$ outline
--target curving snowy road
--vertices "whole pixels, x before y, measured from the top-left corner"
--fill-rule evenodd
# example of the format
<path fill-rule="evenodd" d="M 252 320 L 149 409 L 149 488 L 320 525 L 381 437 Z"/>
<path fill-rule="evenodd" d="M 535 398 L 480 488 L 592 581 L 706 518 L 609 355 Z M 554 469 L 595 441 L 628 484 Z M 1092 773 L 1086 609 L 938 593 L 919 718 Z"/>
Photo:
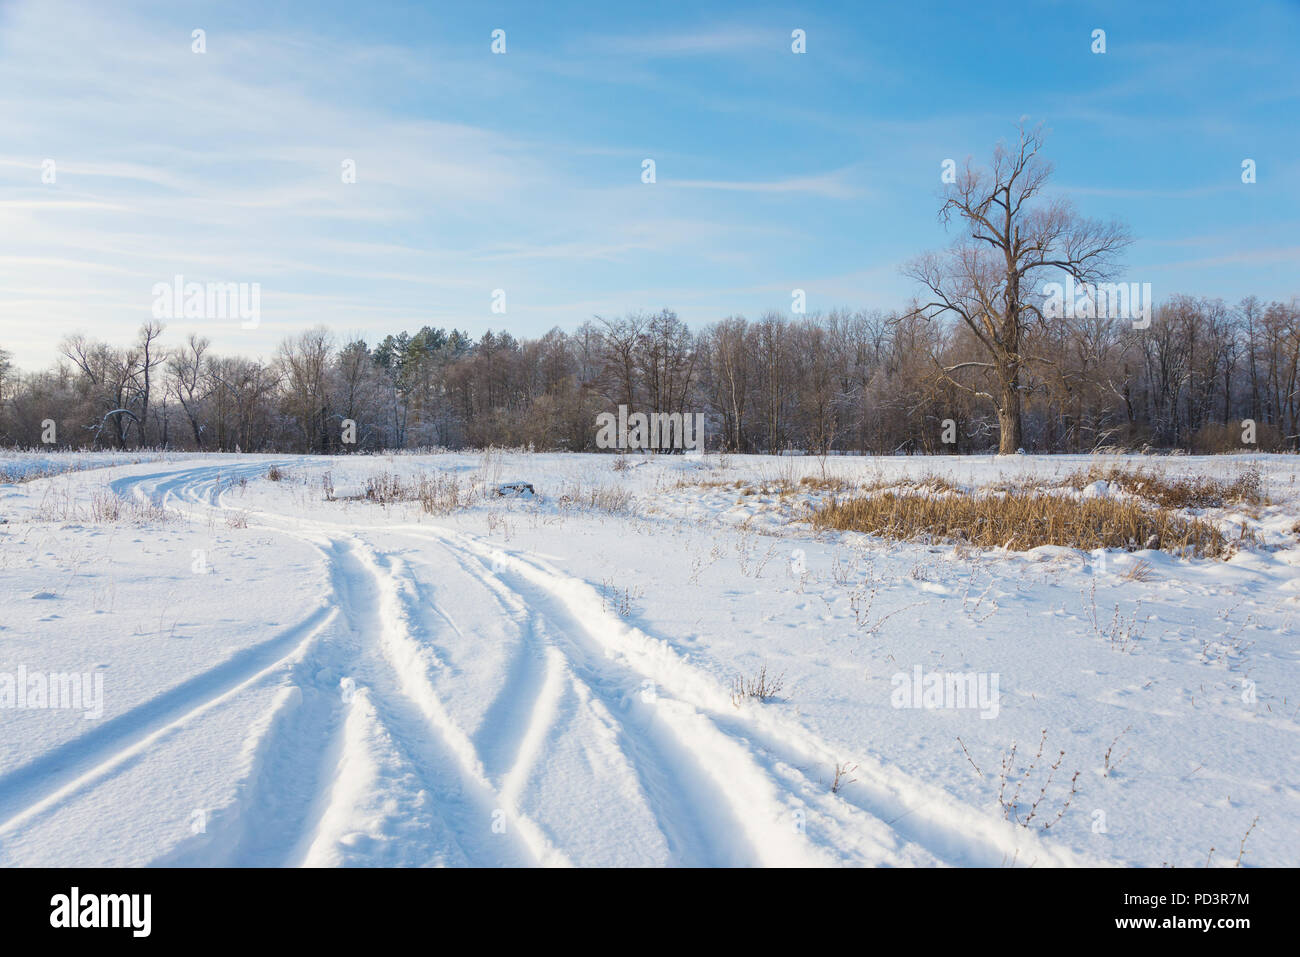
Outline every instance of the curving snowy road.
<path fill-rule="evenodd" d="M 568 517 L 498 501 L 440 518 L 345 497 L 321 501 L 322 471 L 345 469 L 354 490 L 375 464 L 238 455 L 148 462 L 32 484 L 21 491 L 33 520 L 0 542 L 0 570 L 24 583 L 25 623 L 0 629 L 1 673 L 16 662 L 105 672 L 111 697 L 101 720 L 47 711 L 9 712 L 0 751 L 0 863 L 211 866 L 922 865 L 1040 866 L 1201 858 L 1208 847 L 1235 845 L 1257 815 L 1262 853 L 1286 856 L 1283 828 L 1300 794 L 1284 777 L 1298 728 L 1286 692 L 1296 666 L 1289 644 L 1294 550 L 1248 554 L 1233 565 L 1166 562 L 1155 584 L 1108 578 L 1106 601 L 1176 589 L 1133 655 L 1091 632 L 1087 614 L 1066 612 L 1060 576 L 1079 573 L 1063 562 L 1029 585 L 1023 561 L 939 566 L 923 547 L 899 553 L 891 579 L 824 545 L 818 582 L 762 571 L 775 546 L 739 526 L 723 551 L 686 491 L 679 519 L 657 522 L 652 513 Z M 919 661 L 965 671 L 986 660 L 1003 674 L 1001 718 L 891 708 L 888 676 Z M 776 702 L 734 701 L 725 677 L 766 659 L 802 670 L 799 692 Z M 169 510 L 167 521 L 93 523 L 59 504 L 103 493 Z M 1010 787 L 1044 803 L 1035 827 L 1016 826 L 999 807 L 999 758 L 1021 741 Z M 891 620 L 886 640 L 854 623 L 863 580 L 889 592 L 869 620 Z M 619 608 L 618 583 L 653 581 L 660 597 L 651 614 Z M 1046 754 L 1070 750 L 1058 779 L 1028 764 L 1041 730 L 1051 728 Z M 1242 708 L 1237 673 L 1259 680 L 1263 703 Z M 1170 617 L 1182 607 L 1193 625 L 1185 642 Z M 671 588 L 698 588 L 681 608 L 672 609 Z M 439 458 L 444 474 L 474 467 Z M 832 787 L 836 767 L 845 767 L 846 786 Z M 293 479 L 266 481 L 273 464 Z"/>
<path fill-rule="evenodd" d="M 90 801 L 138 757 L 254 691 L 273 692 L 248 729 L 228 802 L 203 813 L 203 826 L 151 862 L 180 865 L 544 865 L 599 864 L 768 865 L 1003 863 L 1029 846 L 1042 862 L 1073 860 L 887 767 L 857 757 L 859 787 L 833 794 L 819 775 L 843 756 L 807 730 L 750 706 L 734 707 L 727 690 L 672 649 L 609 611 L 595 589 L 532 554 L 500 548 L 465 532 L 435 525 L 363 526 L 241 508 L 249 528 L 307 543 L 316 550 L 323 573 L 319 607 L 290 627 L 0 777 L 0 845 L 75 801 Z M 231 512 L 230 489 L 267 471 L 260 462 L 245 466 L 188 464 L 112 480 L 113 491 L 182 511 L 194 523 Z M 129 812 L 142 820 L 160 811 L 143 804 Z"/>

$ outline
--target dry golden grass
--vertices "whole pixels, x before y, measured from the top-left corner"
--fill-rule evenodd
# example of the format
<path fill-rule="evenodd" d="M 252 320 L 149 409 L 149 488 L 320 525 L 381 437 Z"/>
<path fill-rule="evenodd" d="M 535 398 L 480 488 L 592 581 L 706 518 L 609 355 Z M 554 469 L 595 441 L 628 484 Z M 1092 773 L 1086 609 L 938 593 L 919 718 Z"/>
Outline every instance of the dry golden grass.
<path fill-rule="evenodd" d="M 1253 467 L 1244 469 L 1231 479 L 1224 480 L 1208 476 L 1176 477 L 1141 468 L 1093 465 L 1086 470 L 1074 473 L 1065 480 L 1067 485 L 1078 489 L 1100 480 L 1116 485 L 1125 491 L 1165 508 L 1173 509 L 1194 508 L 1218 508 L 1234 505 L 1258 506 L 1266 503 L 1261 473 Z"/>
<path fill-rule="evenodd" d="M 850 487 L 848 482 L 839 478 L 829 477 L 805 476 L 800 479 L 798 484 L 801 490 L 808 491 L 840 491 Z"/>
<path fill-rule="evenodd" d="M 1000 547 L 1022 551 L 1047 544 L 1084 549 L 1108 548 L 1132 551 L 1148 548 L 1211 558 L 1227 554 L 1232 547 L 1214 525 L 1199 519 L 1180 516 L 1164 508 L 1145 507 L 1138 502 L 1107 499 L 1076 499 L 1070 496 L 1027 491 L 977 495 L 959 493 L 937 496 L 885 492 L 828 503 L 814 512 L 809 519 L 818 530 L 851 530 L 899 540 L 960 542 L 981 547 Z"/>
<path fill-rule="evenodd" d="M 1128 569 L 1122 577 L 1126 580 L 1136 582 L 1146 582 L 1154 580 L 1156 576 L 1153 568 L 1150 563 L 1139 559 Z"/>

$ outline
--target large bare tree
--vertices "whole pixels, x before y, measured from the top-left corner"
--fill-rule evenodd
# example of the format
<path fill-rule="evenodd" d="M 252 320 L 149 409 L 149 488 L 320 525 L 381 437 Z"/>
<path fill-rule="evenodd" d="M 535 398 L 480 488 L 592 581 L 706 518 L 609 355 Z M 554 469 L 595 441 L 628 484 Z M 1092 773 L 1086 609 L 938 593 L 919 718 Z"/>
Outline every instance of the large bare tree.
<path fill-rule="evenodd" d="M 999 454 L 1013 454 L 1022 446 L 1022 370 L 1037 357 L 1026 354 L 1026 334 L 1034 322 L 1046 322 L 1041 307 L 1043 283 L 1069 275 L 1081 284 L 1106 280 L 1118 254 L 1131 242 L 1125 227 L 1115 222 L 1105 223 L 1079 216 L 1067 199 L 1042 195 L 1053 166 L 1039 155 L 1043 140 L 1042 129 L 1021 127 L 1017 145 L 998 144 L 989 169 L 974 167 L 970 160 L 947 188 L 939 217 L 946 227 L 955 220 L 962 231 L 948 250 L 924 255 L 907 266 L 904 273 L 924 285 L 926 301 L 916 310 L 929 319 L 954 316 L 967 326 L 983 348 L 981 358 L 945 366 L 935 358 L 941 380 L 993 403 L 1000 427 Z M 967 369 L 981 370 L 986 387 L 971 387 L 953 376 Z"/>

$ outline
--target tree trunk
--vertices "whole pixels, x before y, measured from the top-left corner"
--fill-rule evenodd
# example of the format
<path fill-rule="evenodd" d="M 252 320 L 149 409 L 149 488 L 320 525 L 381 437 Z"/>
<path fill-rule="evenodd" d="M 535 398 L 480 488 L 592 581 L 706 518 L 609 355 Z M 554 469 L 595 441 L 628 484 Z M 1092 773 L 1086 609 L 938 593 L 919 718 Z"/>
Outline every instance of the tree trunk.
<path fill-rule="evenodd" d="M 1019 373 L 1018 369 L 1013 372 L 1003 375 L 1003 385 L 997 411 L 1000 430 L 999 455 L 1015 454 L 1022 446 L 1022 420 L 1021 409 L 1022 399 L 1020 390 Z"/>

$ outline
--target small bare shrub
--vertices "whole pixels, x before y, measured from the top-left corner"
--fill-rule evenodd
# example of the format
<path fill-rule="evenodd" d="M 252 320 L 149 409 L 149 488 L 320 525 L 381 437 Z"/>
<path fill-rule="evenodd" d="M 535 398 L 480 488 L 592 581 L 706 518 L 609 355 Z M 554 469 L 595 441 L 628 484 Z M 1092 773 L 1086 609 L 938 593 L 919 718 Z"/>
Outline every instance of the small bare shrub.
<path fill-rule="evenodd" d="M 488 490 L 496 487 L 500 484 L 503 466 L 503 450 L 490 446 L 482 452 L 479 469 L 478 478 L 486 495 Z"/>
<path fill-rule="evenodd" d="M 284 476 L 284 474 L 281 469 L 273 465 L 268 470 L 266 477 L 269 481 L 278 482 L 282 480 Z"/>
<path fill-rule="evenodd" d="M 1114 757 L 1115 748 L 1120 738 L 1132 730 L 1131 726 L 1127 727 L 1114 738 L 1105 752 L 1104 758 L 1103 777 L 1109 777 L 1112 771 L 1118 768 L 1119 764 L 1131 753 L 1131 749 L 1127 750 L 1124 754 L 1118 757 Z"/>
<path fill-rule="evenodd" d="M 1019 817 L 1026 809 L 1020 800 L 1021 791 L 1035 773 L 1042 775 L 1041 764 L 1048 730 L 1043 729 L 1038 752 L 1021 773 L 1015 766 L 1017 747 L 1015 742 L 1003 757 L 1001 764 L 1000 786 L 998 800 L 1004 811 L 1004 817 L 1027 829 L 1036 817 L 1056 774 L 1060 770 L 1066 753 L 1062 748 L 1055 761 L 1046 767 L 1039 794 L 1029 803 L 1024 821 Z M 1078 791 L 1077 784 L 1080 772 L 1075 771 L 1070 781 L 1070 791 L 1064 797 L 1055 818 L 1040 818 L 1041 829 L 1045 831 L 1062 819 Z M 1013 777 L 1015 781 L 1014 789 L 1009 797 L 1006 793 Z M 1044 808 L 1045 813 L 1050 813 L 1050 808 Z"/>
<path fill-rule="evenodd" d="M 602 598 L 602 611 L 614 610 L 620 617 L 627 618 L 631 616 L 634 610 L 634 603 L 644 595 L 644 589 L 639 586 L 620 586 L 612 579 L 607 579 L 602 582 L 601 590 Z"/>
<path fill-rule="evenodd" d="M 620 514 L 628 511 L 632 501 L 632 493 L 628 490 L 620 487 L 599 485 L 586 485 L 577 481 L 565 483 L 556 501 L 557 508 L 562 511 L 595 511 L 613 514 Z"/>
<path fill-rule="evenodd" d="M 408 479 L 394 473 L 380 473 L 366 478 L 362 496 L 365 500 L 384 505 L 403 502 L 419 502 L 424 513 L 440 515 L 471 507 L 471 494 L 458 476 L 450 473 L 436 472 L 417 476 Z"/>
<path fill-rule="evenodd" d="M 90 521 L 97 523 L 116 523 L 122 518 L 124 501 L 108 488 L 96 489 L 91 495 L 90 508 Z"/>
<path fill-rule="evenodd" d="M 424 512 L 437 515 L 448 514 L 470 506 L 470 496 L 458 477 L 451 474 L 438 473 L 430 477 L 422 477 L 418 487 L 418 498 Z"/>
<path fill-rule="evenodd" d="M 407 486 L 397 474 L 385 472 L 370 476 L 365 481 L 363 494 L 364 500 L 386 505 L 401 501 L 408 501 L 415 500 L 418 494 L 415 488 Z"/>
<path fill-rule="evenodd" d="M 1121 615 L 1119 603 L 1115 605 L 1112 617 L 1105 625 L 1096 605 L 1096 585 L 1095 580 L 1090 585 L 1088 594 L 1089 604 L 1085 611 L 1088 621 L 1096 635 L 1109 643 L 1114 650 L 1126 653 L 1132 651 L 1137 642 L 1143 638 L 1147 619 L 1140 618 L 1141 602 L 1137 604 L 1131 616 Z"/>
<path fill-rule="evenodd" d="M 1242 838 L 1238 856 L 1235 863 L 1235 867 L 1241 867 L 1244 856 L 1246 842 L 1258 823 L 1260 817 L 1256 816 Z"/>
<path fill-rule="evenodd" d="M 853 772 L 857 770 L 857 765 L 851 765 L 846 762 L 842 763 L 836 763 L 833 781 L 831 787 L 832 793 L 838 793 L 841 789 L 849 784 L 853 783 L 857 780 L 851 776 Z"/>
<path fill-rule="evenodd" d="M 768 677 L 765 663 L 753 678 L 748 680 L 741 674 L 734 679 L 731 698 L 733 705 L 737 707 L 747 698 L 752 698 L 764 702 L 777 696 L 783 688 L 783 674 L 775 677 Z"/>

